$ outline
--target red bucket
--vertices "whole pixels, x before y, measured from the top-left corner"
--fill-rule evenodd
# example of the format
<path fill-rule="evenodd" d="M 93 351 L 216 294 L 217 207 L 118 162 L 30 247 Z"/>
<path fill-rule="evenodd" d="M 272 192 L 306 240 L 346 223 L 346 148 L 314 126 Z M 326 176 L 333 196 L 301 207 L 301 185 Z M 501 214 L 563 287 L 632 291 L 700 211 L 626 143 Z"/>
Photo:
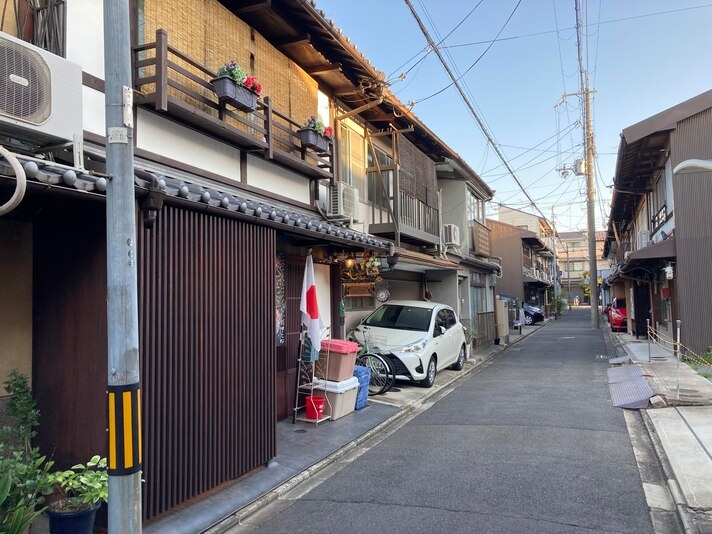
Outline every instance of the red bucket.
<path fill-rule="evenodd" d="M 324 410 L 325 402 L 325 398 L 320 396 L 306 396 L 306 415 L 307 419 L 313 419 L 317 420 L 322 418 Z"/>

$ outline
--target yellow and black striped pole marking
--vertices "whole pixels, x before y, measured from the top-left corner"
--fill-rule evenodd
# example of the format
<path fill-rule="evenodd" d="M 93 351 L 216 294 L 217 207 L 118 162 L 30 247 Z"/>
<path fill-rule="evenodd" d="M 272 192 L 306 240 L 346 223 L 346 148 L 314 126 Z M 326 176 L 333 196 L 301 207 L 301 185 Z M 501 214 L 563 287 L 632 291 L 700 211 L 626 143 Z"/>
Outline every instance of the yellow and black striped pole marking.
<path fill-rule="evenodd" d="M 125 385 L 108 386 L 108 419 L 109 423 L 108 436 L 108 475 L 128 475 L 142 470 L 141 429 L 141 391 L 138 383 Z"/>

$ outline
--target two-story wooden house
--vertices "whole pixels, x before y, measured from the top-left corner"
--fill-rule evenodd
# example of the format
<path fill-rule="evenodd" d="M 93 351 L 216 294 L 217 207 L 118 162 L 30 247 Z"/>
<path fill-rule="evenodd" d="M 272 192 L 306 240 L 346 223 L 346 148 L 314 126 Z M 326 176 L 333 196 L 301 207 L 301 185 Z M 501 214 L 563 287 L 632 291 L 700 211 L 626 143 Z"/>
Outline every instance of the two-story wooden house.
<path fill-rule="evenodd" d="M 683 345 L 696 353 L 706 352 L 712 343 L 712 339 L 705 310 L 712 297 L 709 276 L 712 259 L 712 221 L 709 207 L 712 200 L 712 175 L 709 171 L 673 174 L 673 169 L 683 161 L 691 159 L 709 159 L 712 155 L 712 91 L 708 91 L 623 129 L 618 153 L 611 208 L 604 250 L 604 254 L 613 264 L 611 276 L 607 280 L 615 294 L 626 298 L 629 332 L 645 337 L 648 323 L 672 339 L 676 334 L 676 321 L 680 320 L 680 332 Z"/>
<path fill-rule="evenodd" d="M 332 337 L 343 337 L 349 317 L 372 308 L 375 285 L 388 283 L 392 296 L 458 298 L 460 259 L 446 256 L 441 234 L 442 217 L 436 165 L 447 162 L 465 163 L 391 94 L 380 74 L 310 1 L 286 0 L 247 3 L 225 0 L 190 2 L 146 0 L 131 4 L 133 110 L 131 137 L 134 153 L 140 363 L 143 395 L 144 515 L 148 522 L 265 464 L 276 455 L 275 423 L 292 415 L 300 326 L 299 304 L 305 257 L 310 248 L 315 259 L 320 311 Z M 106 452 L 107 302 L 105 197 L 107 177 L 102 1 L 55 3 L 44 11 L 18 13 L 15 36 L 0 34 L 2 66 L 19 84 L 0 87 L 0 136 L 25 170 L 28 190 L 0 220 L 0 252 L 3 280 L 13 280 L 0 298 L 0 375 L 15 366 L 30 374 L 42 419 L 36 443 L 62 466 Z M 260 82 L 262 91 L 246 104 L 219 97 L 213 81 L 221 67 L 232 61 Z M 313 115 L 335 131 L 325 145 L 302 140 L 299 131 Z M 19 183 L 10 161 L 0 167 L 0 202 L 4 207 Z M 356 268 L 371 258 L 380 266 L 376 277 Z M 480 184 L 480 201 L 490 193 Z M 35 31 L 23 22 L 36 19 Z"/>
<path fill-rule="evenodd" d="M 550 305 L 553 300 L 553 288 L 558 279 L 555 275 L 553 230 L 546 218 L 503 206 L 499 206 L 497 220 L 487 219 L 487 225 L 492 229 L 491 240 L 492 255 L 502 258 L 502 277 L 497 284 L 497 293 L 515 298 L 540 307 L 548 314 Z"/>
<path fill-rule="evenodd" d="M 442 197 L 443 206 L 449 208 L 443 210 L 442 245 L 447 256 L 459 262 L 457 299 L 460 318 L 472 334 L 472 347 L 485 346 L 493 343 L 496 337 L 494 310 L 496 296 L 495 291 L 498 277 L 501 273 L 501 265 L 492 258 L 490 230 L 486 224 L 486 204 L 492 197 L 494 193 L 469 166 L 460 161 L 449 159 L 436 165 Z M 456 208 L 463 206 L 463 199 L 465 210 Z"/>
<path fill-rule="evenodd" d="M 552 263 L 553 253 L 551 246 L 534 232 L 493 219 L 487 219 L 487 225 L 491 230 L 491 245 L 492 255 L 502 259 L 501 278 L 497 280 L 496 293 L 500 295 L 514 298 L 521 302 L 527 302 L 535 306 L 541 307 L 548 315 L 551 298 L 550 291 L 553 287 Z"/>

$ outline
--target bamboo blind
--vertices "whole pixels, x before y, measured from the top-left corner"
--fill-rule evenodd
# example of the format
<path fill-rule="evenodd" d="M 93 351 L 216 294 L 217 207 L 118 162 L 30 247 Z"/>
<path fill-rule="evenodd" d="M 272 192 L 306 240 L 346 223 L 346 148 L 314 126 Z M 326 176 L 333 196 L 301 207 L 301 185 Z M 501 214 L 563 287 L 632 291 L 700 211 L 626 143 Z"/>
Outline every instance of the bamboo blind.
<path fill-rule="evenodd" d="M 227 62 L 233 59 L 249 74 L 254 74 L 263 87 L 261 98 L 269 96 L 273 107 L 285 113 L 301 124 L 317 111 L 317 98 L 318 84 L 308 74 L 279 51 L 261 35 L 253 30 L 216 0 L 207 0 L 203 2 L 193 2 L 146 0 L 144 9 L 143 42 L 154 42 L 156 30 L 162 28 L 168 32 L 168 40 L 171 45 L 215 72 Z M 191 87 L 210 99 L 212 93 L 209 89 L 201 90 L 197 85 Z M 251 53 L 254 57 L 254 72 L 250 72 Z M 189 102 L 194 105 L 201 106 L 196 102 Z M 188 65 L 180 65 L 189 70 Z M 236 123 L 236 127 L 245 127 Z"/>

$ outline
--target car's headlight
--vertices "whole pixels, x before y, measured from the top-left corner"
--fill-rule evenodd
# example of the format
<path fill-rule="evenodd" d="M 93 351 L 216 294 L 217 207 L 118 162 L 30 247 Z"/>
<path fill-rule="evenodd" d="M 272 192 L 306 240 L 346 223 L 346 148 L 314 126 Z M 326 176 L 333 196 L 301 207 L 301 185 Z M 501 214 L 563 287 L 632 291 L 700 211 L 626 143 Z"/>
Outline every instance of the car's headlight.
<path fill-rule="evenodd" d="M 422 339 L 407 345 L 402 348 L 400 352 L 405 352 L 420 353 L 424 351 L 427 343 L 427 339 Z"/>

